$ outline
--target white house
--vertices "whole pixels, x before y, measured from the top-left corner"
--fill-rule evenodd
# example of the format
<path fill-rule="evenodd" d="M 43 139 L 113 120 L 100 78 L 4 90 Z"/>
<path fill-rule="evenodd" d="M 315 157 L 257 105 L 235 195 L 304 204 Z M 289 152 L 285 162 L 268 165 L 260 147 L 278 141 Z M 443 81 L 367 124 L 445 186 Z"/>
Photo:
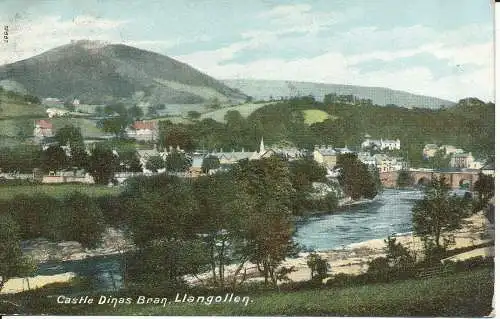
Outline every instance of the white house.
<path fill-rule="evenodd" d="M 128 137 L 134 138 L 135 140 L 148 141 L 153 141 L 157 139 L 159 134 L 158 123 L 157 121 L 135 121 L 130 127 L 126 129 L 126 133 Z"/>
<path fill-rule="evenodd" d="M 58 108 L 49 108 L 45 110 L 49 118 L 58 117 L 64 116 L 68 114 L 69 112 L 70 111 Z"/>
<path fill-rule="evenodd" d="M 451 167 L 456 168 L 469 168 L 472 162 L 474 162 L 474 158 L 470 152 L 468 153 L 455 153 L 451 155 L 450 164 Z"/>
<path fill-rule="evenodd" d="M 373 139 L 369 139 L 367 138 L 362 142 L 361 146 L 363 149 L 372 148 L 380 150 L 399 150 L 400 148 L 400 141 L 399 139 L 393 140 L 385 140 L 381 139 L 377 140 Z"/>

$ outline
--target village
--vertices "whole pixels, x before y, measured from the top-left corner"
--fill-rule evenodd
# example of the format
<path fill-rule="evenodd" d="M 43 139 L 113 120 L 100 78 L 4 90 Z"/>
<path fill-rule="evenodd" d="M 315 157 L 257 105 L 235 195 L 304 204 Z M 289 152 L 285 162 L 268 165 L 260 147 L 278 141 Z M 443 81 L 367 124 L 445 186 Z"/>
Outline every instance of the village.
<path fill-rule="evenodd" d="M 187 177 L 195 177 L 205 174 L 212 174 L 219 170 L 224 170 L 241 160 L 255 160 L 276 155 L 291 161 L 307 157 L 311 158 L 326 169 L 328 177 L 334 177 L 339 174 L 336 170 L 338 154 L 352 153 L 364 164 L 380 173 L 387 173 L 403 171 L 411 169 L 407 159 L 401 151 L 401 143 L 399 139 L 374 139 L 366 133 L 365 140 L 359 145 L 347 146 L 336 148 L 329 145 L 315 145 L 313 150 L 300 149 L 296 147 L 286 147 L 274 145 L 268 146 L 265 142 L 265 137 L 261 137 L 260 144 L 253 149 L 226 150 L 222 149 L 214 150 L 200 149 L 188 152 L 176 145 L 172 145 L 162 148 L 158 147 L 159 131 L 159 120 L 137 120 L 126 128 L 124 138 L 136 141 L 136 155 L 142 170 L 132 172 L 124 170 L 115 172 L 115 182 L 122 183 L 126 178 L 140 174 L 149 175 L 166 172 L 166 168 L 151 169 L 149 162 L 159 158 L 165 161 L 168 155 L 175 152 L 185 155 L 189 162 L 188 166 L 176 175 Z M 452 145 L 440 145 L 429 143 L 422 150 L 422 158 L 427 161 L 431 161 L 435 158 L 440 157 L 442 166 L 432 168 L 436 170 L 479 172 L 489 175 L 493 174 L 493 166 L 484 159 L 475 159 L 471 153 Z M 55 118 L 68 116 L 68 111 L 61 108 L 53 107 L 56 99 L 45 99 L 48 118 L 34 121 L 33 136 L 33 142 L 45 150 L 50 146 L 58 145 L 54 138 L 56 131 L 51 121 Z M 6 179 L 21 178 L 32 178 L 37 179 L 44 183 L 62 183 L 69 182 L 94 183 L 93 178 L 83 170 L 67 170 L 65 171 L 52 171 L 47 174 L 36 172 L 32 174 L 22 174 L 10 172 L 2 172 L 1 176 Z M 103 139 L 84 139 L 85 151 L 90 154 L 91 149 Z M 208 158 L 216 161 L 208 170 L 203 170 L 203 162 Z M 69 145 L 59 145 L 69 157 L 71 151 Z M 78 106 L 80 101 L 74 100 L 74 106 Z M 104 139 L 113 139 L 112 134 Z M 119 158 L 118 152 L 113 150 L 114 154 Z"/>

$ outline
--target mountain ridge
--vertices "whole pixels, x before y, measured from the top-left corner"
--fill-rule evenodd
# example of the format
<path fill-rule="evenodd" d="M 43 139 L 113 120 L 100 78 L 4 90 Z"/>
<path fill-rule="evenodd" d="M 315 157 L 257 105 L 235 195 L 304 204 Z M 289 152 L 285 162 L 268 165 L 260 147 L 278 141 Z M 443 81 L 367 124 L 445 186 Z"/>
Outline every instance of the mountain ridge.
<path fill-rule="evenodd" d="M 360 98 L 371 99 L 374 104 L 384 106 L 388 104 L 393 104 L 404 107 L 420 107 L 434 109 L 438 109 L 443 105 L 446 107 L 454 106 L 456 102 L 429 96 L 416 94 L 404 91 L 381 87 L 360 86 L 340 84 L 299 81 L 271 80 L 249 79 L 221 79 L 219 80 L 228 86 L 239 90 L 247 95 L 251 96 L 256 100 L 266 100 L 271 97 L 276 98 L 284 97 L 288 98 L 296 96 L 313 95 L 316 100 L 323 100 L 324 95 L 332 93 L 347 95 L 352 94 Z"/>

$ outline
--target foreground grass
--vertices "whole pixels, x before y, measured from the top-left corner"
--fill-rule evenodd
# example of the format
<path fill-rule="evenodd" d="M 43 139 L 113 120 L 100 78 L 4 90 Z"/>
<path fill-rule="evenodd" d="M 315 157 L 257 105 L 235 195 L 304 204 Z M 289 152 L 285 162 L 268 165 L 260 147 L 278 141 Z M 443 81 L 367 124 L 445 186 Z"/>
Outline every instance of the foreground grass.
<path fill-rule="evenodd" d="M 44 184 L 38 184 L 34 185 L 18 185 L 14 186 L 8 185 L 0 185 L 0 199 L 8 200 L 19 194 L 26 194 L 43 193 L 47 195 L 60 198 L 72 192 L 77 191 L 85 194 L 91 197 L 97 197 L 108 194 L 112 195 L 119 194 L 122 188 L 118 187 L 111 187 L 100 185 L 76 184 L 62 184 L 58 185 Z"/>
<path fill-rule="evenodd" d="M 55 298 L 49 299 L 39 292 L 29 298 L 30 313 L 62 314 L 139 315 L 241 315 L 322 316 L 430 316 L 478 317 L 488 315 L 491 311 L 491 302 L 493 294 L 493 268 L 483 268 L 481 269 L 427 279 L 402 281 L 390 283 L 340 288 L 305 289 L 295 292 L 278 292 L 270 291 L 250 294 L 251 301 L 247 306 L 240 304 L 217 304 L 207 305 L 203 304 L 173 303 L 162 305 L 136 305 L 137 297 L 125 296 L 134 298 L 131 305 L 77 305 L 56 304 Z M 99 295 L 93 295 L 97 301 Z M 234 293 L 243 296 L 247 294 Z M 114 296 L 110 293 L 105 296 Z"/>

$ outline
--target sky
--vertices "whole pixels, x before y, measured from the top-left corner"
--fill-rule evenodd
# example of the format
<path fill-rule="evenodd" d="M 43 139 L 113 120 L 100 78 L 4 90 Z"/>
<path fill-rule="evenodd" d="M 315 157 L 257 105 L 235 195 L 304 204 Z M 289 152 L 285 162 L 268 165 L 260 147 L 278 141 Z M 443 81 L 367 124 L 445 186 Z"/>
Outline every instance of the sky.
<path fill-rule="evenodd" d="M 218 79 L 255 79 L 301 81 L 383 87 L 457 101 L 465 97 L 477 97 L 486 101 L 494 101 L 493 31 L 494 27 L 493 8 L 490 0 L 424 0 L 414 1 L 388 0 L 321 0 L 299 1 L 271 0 L 130 0 L 126 1 L 104 0 L 0 0 L 0 25 L 8 27 L 8 43 L 0 43 L 0 64 L 10 63 L 30 57 L 74 40 L 86 39 L 122 43 L 166 55 L 190 65 Z"/>

